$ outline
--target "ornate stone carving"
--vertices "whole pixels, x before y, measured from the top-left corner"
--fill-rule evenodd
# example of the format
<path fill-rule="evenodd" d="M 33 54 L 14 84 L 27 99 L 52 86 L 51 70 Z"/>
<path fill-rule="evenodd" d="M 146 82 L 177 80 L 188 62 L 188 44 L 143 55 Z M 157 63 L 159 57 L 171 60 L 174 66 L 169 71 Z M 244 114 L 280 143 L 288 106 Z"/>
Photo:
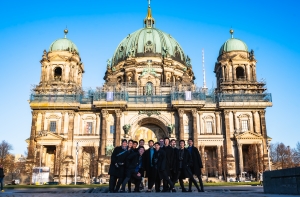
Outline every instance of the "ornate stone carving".
<path fill-rule="evenodd" d="M 266 115 L 265 114 L 265 110 L 261 110 L 257 112 L 262 116 Z"/>
<path fill-rule="evenodd" d="M 107 118 L 109 114 L 107 110 L 103 110 L 101 111 L 102 115 L 103 118 Z"/>
<path fill-rule="evenodd" d="M 153 115 L 160 115 L 162 114 L 158 111 L 139 111 L 139 113 L 137 114 L 141 115 L 145 114 L 149 117 Z"/>
<path fill-rule="evenodd" d="M 180 109 L 178 111 L 179 117 L 183 117 L 184 113 L 184 110 Z"/>
<path fill-rule="evenodd" d="M 197 110 L 195 109 L 192 110 L 192 115 L 195 116 L 197 116 Z"/>

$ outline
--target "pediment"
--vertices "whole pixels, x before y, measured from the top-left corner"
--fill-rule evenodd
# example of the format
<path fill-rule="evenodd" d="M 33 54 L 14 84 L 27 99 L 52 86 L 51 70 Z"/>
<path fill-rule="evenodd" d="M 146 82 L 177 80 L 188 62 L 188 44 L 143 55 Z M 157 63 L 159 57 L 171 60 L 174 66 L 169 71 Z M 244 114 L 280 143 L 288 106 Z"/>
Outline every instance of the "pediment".
<path fill-rule="evenodd" d="M 249 131 L 241 133 L 235 135 L 236 138 L 239 139 L 262 139 L 263 137 L 262 135 Z"/>
<path fill-rule="evenodd" d="M 58 140 L 60 141 L 64 139 L 64 138 L 58 135 L 51 132 L 46 132 L 41 135 L 36 137 L 35 139 L 38 140 Z"/>
<path fill-rule="evenodd" d="M 62 56 L 57 54 L 57 55 L 52 56 L 50 59 L 50 61 L 65 61 L 66 59 Z"/>

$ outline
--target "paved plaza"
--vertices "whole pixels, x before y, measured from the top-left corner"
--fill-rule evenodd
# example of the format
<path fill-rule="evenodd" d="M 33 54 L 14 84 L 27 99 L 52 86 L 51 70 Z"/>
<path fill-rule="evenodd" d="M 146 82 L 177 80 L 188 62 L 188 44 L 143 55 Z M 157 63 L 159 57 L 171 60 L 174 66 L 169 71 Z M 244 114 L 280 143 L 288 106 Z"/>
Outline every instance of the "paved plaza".
<path fill-rule="evenodd" d="M 7 189 L 4 193 L 0 193 L 0 196 L 7 197 L 46 197 L 50 196 L 59 197 L 66 197 L 70 196 L 75 197 L 83 197 L 104 196 L 102 197 L 111 196 L 141 196 L 145 197 L 152 196 L 160 196 L 164 197 L 172 196 L 172 197 L 185 195 L 186 196 L 212 196 L 216 197 L 223 196 L 221 197 L 228 196 L 232 196 L 253 197 L 259 196 L 263 197 L 290 196 L 294 195 L 285 195 L 263 194 L 263 187 L 259 186 L 224 186 L 220 187 L 205 187 L 206 192 L 202 193 L 195 192 L 189 193 L 183 193 L 178 189 L 176 193 L 147 193 L 143 192 L 139 193 L 107 193 L 107 187 L 97 188 L 86 188 L 88 189 L 80 188 L 75 188 L 69 189 L 63 188 L 59 188 L 27 189 Z"/>

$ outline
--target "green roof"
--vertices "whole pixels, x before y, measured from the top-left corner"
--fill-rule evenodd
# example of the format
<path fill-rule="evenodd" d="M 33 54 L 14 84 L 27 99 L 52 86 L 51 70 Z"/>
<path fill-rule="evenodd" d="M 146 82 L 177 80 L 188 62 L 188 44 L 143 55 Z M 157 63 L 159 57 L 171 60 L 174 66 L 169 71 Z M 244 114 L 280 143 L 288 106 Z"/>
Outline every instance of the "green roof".
<path fill-rule="evenodd" d="M 124 38 L 118 46 L 112 58 L 112 66 L 117 64 L 119 62 L 126 59 L 128 55 L 134 51 L 135 56 L 141 56 L 141 54 L 152 54 L 165 55 L 167 51 L 170 56 L 182 61 L 185 62 L 185 57 L 184 52 L 179 44 L 171 35 L 164 32 L 158 29 L 154 28 L 143 28 L 136 31 Z M 147 48 L 151 48 L 151 52 L 147 52 Z"/>
<path fill-rule="evenodd" d="M 220 49 L 219 54 L 220 55 L 225 52 L 236 51 L 248 51 L 248 48 L 246 44 L 241 40 L 235 38 L 231 38 L 229 39 L 222 45 Z"/>
<path fill-rule="evenodd" d="M 79 52 L 79 51 L 76 45 L 70 40 L 66 38 L 63 38 L 56 40 L 50 45 L 49 50 L 50 51 L 69 51 L 71 52 L 75 50 L 78 52 Z"/>

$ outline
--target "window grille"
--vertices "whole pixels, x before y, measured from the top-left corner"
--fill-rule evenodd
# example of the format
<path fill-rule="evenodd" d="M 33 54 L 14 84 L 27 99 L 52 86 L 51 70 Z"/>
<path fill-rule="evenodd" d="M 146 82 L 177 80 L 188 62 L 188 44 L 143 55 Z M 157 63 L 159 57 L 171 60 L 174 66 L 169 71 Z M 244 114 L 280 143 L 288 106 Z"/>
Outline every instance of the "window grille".
<path fill-rule="evenodd" d="M 206 124 L 206 132 L 208 133 L 212 133 L 212 121 L 207 121 Z"/>
<path fill-rule="evenodd" d="M 92 122 L 87 122 L 86 125 L 86 133 L 88 134 L 92 134 L 92 126 L 93 128 Z"/>
<path fill-rule="evenodd" d="M 242 132 L 248 131 L 248 121 L 246 120 L 242 120 Z"/>
<path fill-rule="evenodd" d="M 110 125 L 110 134 L 114 134 L 115 132 L 115 126 L 114 125 Z"/>
<path fill-rule="evenodd" d="M 50 121 L 50 132 L 51 132 L 55 133 L 56 131 L 56 121 Z"/>

